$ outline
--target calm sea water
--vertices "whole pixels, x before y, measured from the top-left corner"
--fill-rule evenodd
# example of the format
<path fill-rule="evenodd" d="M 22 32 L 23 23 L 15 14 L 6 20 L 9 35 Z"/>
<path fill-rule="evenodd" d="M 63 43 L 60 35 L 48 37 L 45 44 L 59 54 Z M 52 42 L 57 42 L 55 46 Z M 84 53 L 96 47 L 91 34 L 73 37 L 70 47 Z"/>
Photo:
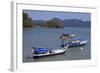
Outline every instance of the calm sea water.
<path fill-rule="evenodd" d="M 23 31 L 23 62 L 34 62 L 49 61 L 55 61 L 70 60 L 82 60 L 91 59 L 91 43 L 90 43 L 91 41 L 90 36 L 91 38 L 90 34 L 91 36 L 90 31 L 91 33 L 90 28 L 24 28 Z M 63 54 L 51 56 L 45 57 L 34 59 L 30 57 L 29 52 L 30 50 L 31 52 L 31 48 L 34 47 L 45 47 L 51 49 L 57 49 L 62 47 L 60 47 L 61 43 L 61 39 L 60 41 L 59 36 L 63 33 L 71 33 L 75 34 L 76 39 L 77 38 L 80 38 L 88 40 L 88 43 L 84 46 L 82 46 L 82 48 L 85 48 L 82 50 L 80 50 L 81 47 L 70 48 L 68 48 L 68 50 Z"/>

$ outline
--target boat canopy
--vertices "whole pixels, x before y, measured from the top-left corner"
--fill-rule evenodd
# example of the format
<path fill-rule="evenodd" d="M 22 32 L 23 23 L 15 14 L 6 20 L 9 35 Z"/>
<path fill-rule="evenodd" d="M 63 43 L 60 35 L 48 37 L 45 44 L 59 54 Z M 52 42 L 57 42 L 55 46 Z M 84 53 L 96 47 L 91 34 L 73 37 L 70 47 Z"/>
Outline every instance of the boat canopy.
<path fill-rule="evenodd" d="M 62 36 L 74 36 L 74 34 L 70 33 L 62 33 Z"/>
<path fill-rule="evenodd" d="M 45 53 L 49 50 L 46 48 L 37 48 L 33 51 L 36 53 Z"/>
<path fill-rule="evenodd" d="M 69 36 L 69 34 L 65 33 L 63 33 L 62 36 Z"/>

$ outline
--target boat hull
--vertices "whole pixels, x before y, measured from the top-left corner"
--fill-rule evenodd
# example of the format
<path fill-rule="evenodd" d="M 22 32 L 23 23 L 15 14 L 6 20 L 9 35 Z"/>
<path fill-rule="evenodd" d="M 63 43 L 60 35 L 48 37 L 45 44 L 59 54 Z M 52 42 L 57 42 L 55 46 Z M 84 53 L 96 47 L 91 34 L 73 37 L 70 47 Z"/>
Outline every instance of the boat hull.
<path fill-rule="evenodd" d="M 66 52 L 61 52 L 63 53 L 59 53 L 55 54 L 57 53 L 53 54 L 49 54 L 40 56 L 33 56 L 33 58 L 38 58 L 51 56 L 58 55 L 60 55 Z"/>
<path fill-rule="evenodd" d="M 62 47 L 66 46 L 67 44 L 69 48 L 72 47 L 78 47 L 86 45 L 87 41 L 82 41 L 79 43 L 68 43 L 62 44 Z"/>
<path fill-rule="evenodd" d="M 86 45 L 84 44 L 76 44 L 72 45 L 69 45 L 69 47 L 78 47 Z"/>
<path fill-rule="evenodd" d="M 62 45 L 62 47 L 68 45 L 70 45 L 67 47 L 71 48 L 69 47 L 78 47 L 86 45 L 84 44 L 72 44 L 74 45 L 70 44 L 65 44 L 67 45 Z"/>

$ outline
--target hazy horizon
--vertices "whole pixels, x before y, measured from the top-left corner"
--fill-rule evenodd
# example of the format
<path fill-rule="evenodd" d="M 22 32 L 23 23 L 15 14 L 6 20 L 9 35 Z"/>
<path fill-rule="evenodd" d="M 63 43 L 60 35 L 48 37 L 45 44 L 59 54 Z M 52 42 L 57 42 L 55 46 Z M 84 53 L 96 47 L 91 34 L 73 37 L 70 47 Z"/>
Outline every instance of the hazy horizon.
<path fill-rule="evenodd" d="M 90 21 L 91 19 L 91 14 L 90 13 L 76 12 L 65 12 L 57 11 L 59 12 L 55 11 L 46 11 L 32 10 L 23 10 L 23 12 L 29 14 L 27 15 L 33 19 L 31 20 L 46 20 L 44 21 L 50 20 L 54 18 L 57 18 L 63 20 L 72 19 L 76 19 L 84 21 Z"/>

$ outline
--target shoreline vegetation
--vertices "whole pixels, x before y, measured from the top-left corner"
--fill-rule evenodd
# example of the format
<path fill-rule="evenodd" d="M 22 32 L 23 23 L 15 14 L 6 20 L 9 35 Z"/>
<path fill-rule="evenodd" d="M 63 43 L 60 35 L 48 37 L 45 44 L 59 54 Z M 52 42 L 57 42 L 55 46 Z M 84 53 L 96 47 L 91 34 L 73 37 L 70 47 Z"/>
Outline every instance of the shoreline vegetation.
<path fill-rule="evenodd" d="M 32 19 L 33 18 L 29 17 L 27 13 L 23 13 L 23 27 L 32 27 L 33 26 Z"/>
<path fill-rule="evenodd" d="M 30 28 L 34 27 L 32 28 L 39 27 L 52 28 L 58 28 L 71 27 L 83 27 L 81 28 L 85 27 L 86 28 L 91 27 L 90 23 L 91 25 L 90 21 L 84 21 L 77 19 L 70 19 L 62 20 L 58 18 L 56 18 L 54 17 L 53 19 L 45 21 L 46 20 L 35 20 L 30 17 L 29 16 L 28 14 L 23 12 L 23 27 L 26 28 Z"/>

